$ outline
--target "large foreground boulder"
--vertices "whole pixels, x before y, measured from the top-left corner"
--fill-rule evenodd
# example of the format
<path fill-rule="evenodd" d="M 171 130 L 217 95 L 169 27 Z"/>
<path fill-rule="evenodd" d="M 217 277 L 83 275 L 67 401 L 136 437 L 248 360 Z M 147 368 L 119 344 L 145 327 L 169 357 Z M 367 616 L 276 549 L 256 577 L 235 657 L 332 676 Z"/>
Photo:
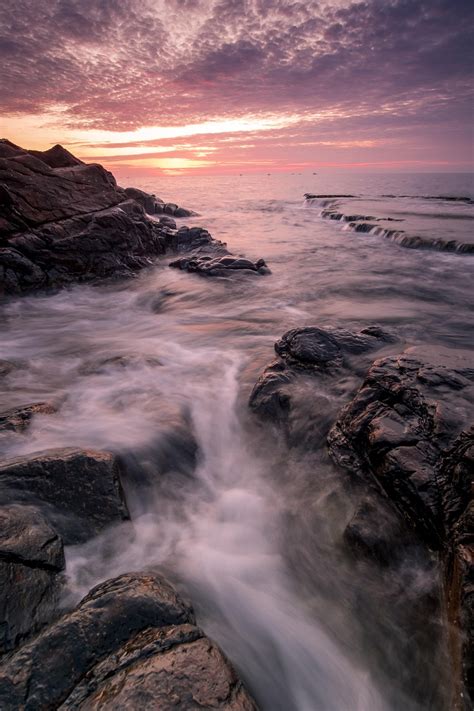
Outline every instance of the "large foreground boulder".
<path fill-rule="evenodd" d="M 118 458 L 107 452 L 67 448 L 48 450 L 0 462 L 0 505 L 15 502 L 39 505 L 68 544 L 83 541 L 97 534 L 106 526 L 129 518 L 121 484 L 122 468 Z"/>
<path fill-rule="evenodd" d="M 8 659 L 0 670 L 0 707 L 5 711 L 13 711 L 19 708 L 41 711 L 47 709 L 109 709 L 124 708 L 137 711 L 146 708 L 175 709 L 224 709 L 230 711 L 254 711 L 256 707 L 230 665 L 215 645 L 197 628 L 191 607 L 179 597 L 169 583 L 158 573 L 125 574 L 101 584 L 91 591 L 73 611 L 66 614 Z"/>
<path fill-rule="evenodd" d="M 53 618 L 58 603 L 60 584 L 60 572 L 64 567 L 64 557 L 62 539 L 36 508 L 28 506 L 10 505 L 0 507 L 0 654 L 10 651 Z"/>
<path fill-rule="evenodd" d="M 474 701 L 474 509 L 473 486 L 474 462 L 474 367 L 471 353 L 441 349 L 411 348 L 400 355 L 376 361 L 370 369 L 360 390 L 343 411 L 328 437 L 330 452 L 337 463 L 357 477 L 374 483 L 383 491 L 402 517 L 431 549 L 439 552 L 445 582 L 447 613 L 450 625 L 450 643 L 454 670 L 462 668 L 462 675 L 453 675 L 459 680 L 454 707 L 470 707 L 466 695 L 462 696 L 461 676 L 469 694 Z"/>

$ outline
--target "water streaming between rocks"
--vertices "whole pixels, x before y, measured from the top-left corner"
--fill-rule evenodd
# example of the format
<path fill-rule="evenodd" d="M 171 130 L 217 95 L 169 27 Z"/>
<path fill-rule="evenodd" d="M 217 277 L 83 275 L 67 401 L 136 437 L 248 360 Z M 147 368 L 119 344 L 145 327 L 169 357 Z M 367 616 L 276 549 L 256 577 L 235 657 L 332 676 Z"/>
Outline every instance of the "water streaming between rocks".
<path fill-rule="evenodd" d="M 323 710 L 442 709 L 445 701 L 443 634 L 431 648 L 410 633 L 403 607 L 422 593 L 439 594 L 432 563 L 421 549 L 402 563 L 396 575 L 353 561 L 342 546 L 342 532 L 354 508 L 354 498 L 324 452 L 325 432 L 361 381 L 353 375 L 329 387 L 309 379 L 301 394 L 301 425 L 304 432 L 304 397 L 321 397 L 320 429 L 311 433 L 312 446 L 288 449 L 279 433 L 264 426 L 247 410 L 248 395 L 263 366 L 271 360 L 274 341 L 290 328 L 303 325 L 360 327 L 378 323 L 400 339 L 382 352 L 396 353 L 411 344 L 470 348 L 472 256 L 406 248 L 376 235 L 344 230 L 339 222 L 320 219 L 320 207 L 302 203 L 303 192 L 360 194 L 365 214 L 391 217 L 394 201 L 405 231 L 431 229 L 430 235 L 469 238 L 473 206 L 465 202 L 431 201 L 422 198 L 372 199 L 377 194 L 474 196 L 467 176 L 414 176 L 258 176 L 163 179 L 138 185 L 165 198 L 176 198 L 201 213 L 185 223 L 203 225 L 235 253 L 268 260 L 271 276 L 240 275 L 230 279 L 206 279 L 167 268 L 167 259 L 127 282 L 72 287 L 53 295 L 27 296 L 7 302 L 0 312 L 1 356 L 20 365 L 5 378 L 1 398 L 6 407 L 45 399 L 58 405 L 58 414 L 37 416 L 27 435 L 12 435 L 3 443 L 9 457 L 59 445 L 109 449 L 124 456 L 129 474 L 125 485 L 133 519 L 83 545 L 67 549 L 68 586 L 64 604 L 79 600 L 95 583 L 122 572 L 159 564 L 192 597 L 201 626 L 226 650 L 264 710 Z M 361 210 L 342 201 L 345 214 Z M 372 359 L 360 359 L 361 376 Z"/>

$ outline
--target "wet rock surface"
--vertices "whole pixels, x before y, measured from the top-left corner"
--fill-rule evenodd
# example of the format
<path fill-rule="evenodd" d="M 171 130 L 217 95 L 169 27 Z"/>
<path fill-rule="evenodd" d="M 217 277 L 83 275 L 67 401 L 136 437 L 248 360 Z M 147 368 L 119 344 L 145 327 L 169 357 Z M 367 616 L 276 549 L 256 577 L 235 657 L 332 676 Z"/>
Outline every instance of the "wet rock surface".
<path fill-rule="evenodd" d="M 262 418 L 275 422 L 285 429 L 290 442 L 295 438 L 291 421 L 292 402 L 297 398 L 299 407 L 305 409 L 304 422 L 300 426 L 310 432 L 312 420 L 328 407 L 324 392 L 312 400 L 306 396 L 303 377 L 317 375 L 323 380 L 337 373 L 342 377 L 353 365 L 352 358 L 381 348 L 394 341 L 392 335 L 373 325 L 356 333 L 344 329 L 308 327 L 289 330 L 274 346 L 278 358 L 267 366 L 255 385 L 249 399 L 250 408 Z M 317 444 L 320 445 L 320 438 L 316 437 Z"/>
<path fill-rule="evenodd" d="M 44 402 L 38 402 L 0 412 L 0 448 L 2 435 L 11 432 L 24 432 L 28 427 L 36 414 L 52 414 L 56 412 L 56 408 L 52 404 Z"/>
<path fill-rule="evenodd" d="M 0 507 L 0 654 L 10 651 L 51 620 L 54 616 L 58 602 L 61 580 L 59 573 L 64 569 L 64 556 L 62 540 L 58 534 L 37 508 L 29 506 L 10 505 Z"/>
<path fill-rule="evenodd" d="M 126 520 L 129 516 L 121 485 L 122 468 L 115 455 L 105 452 L 64 448 L 66 449 L 47 450 L 0 462 L 0 503 L 32 503 L 39 506 L 60 533 L 67 544 L 86 540 L 96 534 L 106 526 Z"/>
<path fill-rule="evenodd" d="M 237 273 L 249 273 L 261 275 L 268 274 L 271 272 L 262 258 L 254 262 L 248 259 L 227 254 L 225 256 L 213 257 L 209 255 L 200 256 L 192 255 L 170 262 L 169 266 L 204 276 L 227 276 Z"/>
<path fill-rule="evenodd" d="M 215 645 L 197 628 L 191 607 L 179 597 L 169 583 L 158 572 L 126 574 L 101 584 L 92 590 L 73 611 L 66 614 L 9 658 L 0 670 L 0 706 L 7 711 L 19 708 L 32 709 L 62 708 L 66 709 L 119 708 L 140 709 L 151 704 L 160 708 L 251 710 L 257 708 L 238 680 L 232 668 Z"/>
<path fill-rule="evenodd" d="M 326 429 L 329 453 L 338 466 L 352 474 L 350 484 L 361 498 L 343 534 L 344 545 L 356 559 L 394 570 L 423 545 L 433 561 L 440 560 L 440 575 L 444 582 L 446 610 L 450 635 L 452 672 L 456 687 L 453 691 L 453 708 L 468 708 L 473 691 L 474 566 L 473 499 L 474 449 L 474 367 L 470 352 L 445 349 L 426 349 L 413 347 L 400 354 L 381 358 L 373 363 L 359 389 Z M 323 442 L 315 424 L 329 422 L 320 411 L 331 411 L 331 403 L 325 400 L 325 382 L 343 379 L 348 371 L 362 380 L 360 355 L 369 354 L 391 343 L 390 350 L 397 347 L 392 337 L 375 326 L 356 333 L 311 327 L 289 331 L 274 346 L 279 358 L 267 367 L 252 391 L 249 404 L 256 413 L 282 430 L 291 446 L 303 446 L 305 451 Z M 412 631 L 428 648 L 440 631 L 436 629 L 437 601 L 434 591 L 420 591 L 404 612 L 405 617 L 412 620 Z"/>
<path fill-rule="evenodd" d="M 398 356 L 379 360 L 374 363 L 358 393 L 344 410 L 328 437 L 330 453 L 338 464 L 358 477 L 376 483 L 419 537 L 431 549 L 439 552 L 447 595 L 447 614 L 452 627 L 451 638 L 453 666 L 462 668 L 462 676 L 468 692 L 474 699 L 473 666 L 474 651 L 472 632 L 474 624 L 474 534 L 472 525 L 474 456 L 473 404 L 474 400 L 474 370 L 470 353 L 445 349 L 434 351 L 412 348 Z M 460 688 L 456 692 L 458 705 L 461 692 Z"/>

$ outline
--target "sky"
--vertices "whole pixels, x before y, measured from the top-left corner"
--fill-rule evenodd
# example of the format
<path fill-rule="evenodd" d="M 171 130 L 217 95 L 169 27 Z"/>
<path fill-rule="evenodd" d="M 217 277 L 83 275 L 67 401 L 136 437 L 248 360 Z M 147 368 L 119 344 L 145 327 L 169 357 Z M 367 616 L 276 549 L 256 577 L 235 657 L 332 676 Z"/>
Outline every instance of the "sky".
<path fill-rule="evenodd" d="M 281 171 L 458 172 L 473 170 L 473 123 L 474 3 L 470 0 L 293 0 L 0 0 L 0 135 L 26 148 L 44 149 L 59 142 L 87 162 L 101 162 L 116 173 L 171 174 L 273 172 Z"/>

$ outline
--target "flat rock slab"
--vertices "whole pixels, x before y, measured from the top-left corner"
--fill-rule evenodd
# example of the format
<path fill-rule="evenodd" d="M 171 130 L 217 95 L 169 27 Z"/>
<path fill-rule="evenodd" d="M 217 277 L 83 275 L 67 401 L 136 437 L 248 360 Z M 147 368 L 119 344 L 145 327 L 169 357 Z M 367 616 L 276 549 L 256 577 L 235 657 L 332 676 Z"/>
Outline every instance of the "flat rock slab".
<path fill-rule="evenodd" d="M 121 465 L 115 456 L 106 452 L 67 448 L 38 452 L 25 456 L 0 462 L 0 502 L 8 503 L 12 501 L 37 504 L 47 511 L 47 515 L 68 544 L 86 540 L 96 534 L 106 526 L 129 518 L 121 484 Z"/>
<path fill-rule="evenodd" d="M 219 650 L 196 626 L 191 606 L 179 597 L 169 583 L 159 573 L 130 573 L 101 584 L 85 597 L 75 610 L 66 614 L 7 660 L 0 670 L 0 707 L 6 711 L 22 708 L 39 710 L 53 708 L 71 709 L 120 708 L 137 710 L 150 707 L 194 709 L 211 708 L 248 711 L 257 709 L 237 678 L 232 668 Z"/>
<path fill-rule="evenodd" d="M 58 601 L 60 584 L 59 572 L 64 569 L 64 554 L 62 541 L 59 535 L 37 509 L 29 506 L 11 505 L 0 507 L 0 654 L 10 651 L 53 618 Z"/>

